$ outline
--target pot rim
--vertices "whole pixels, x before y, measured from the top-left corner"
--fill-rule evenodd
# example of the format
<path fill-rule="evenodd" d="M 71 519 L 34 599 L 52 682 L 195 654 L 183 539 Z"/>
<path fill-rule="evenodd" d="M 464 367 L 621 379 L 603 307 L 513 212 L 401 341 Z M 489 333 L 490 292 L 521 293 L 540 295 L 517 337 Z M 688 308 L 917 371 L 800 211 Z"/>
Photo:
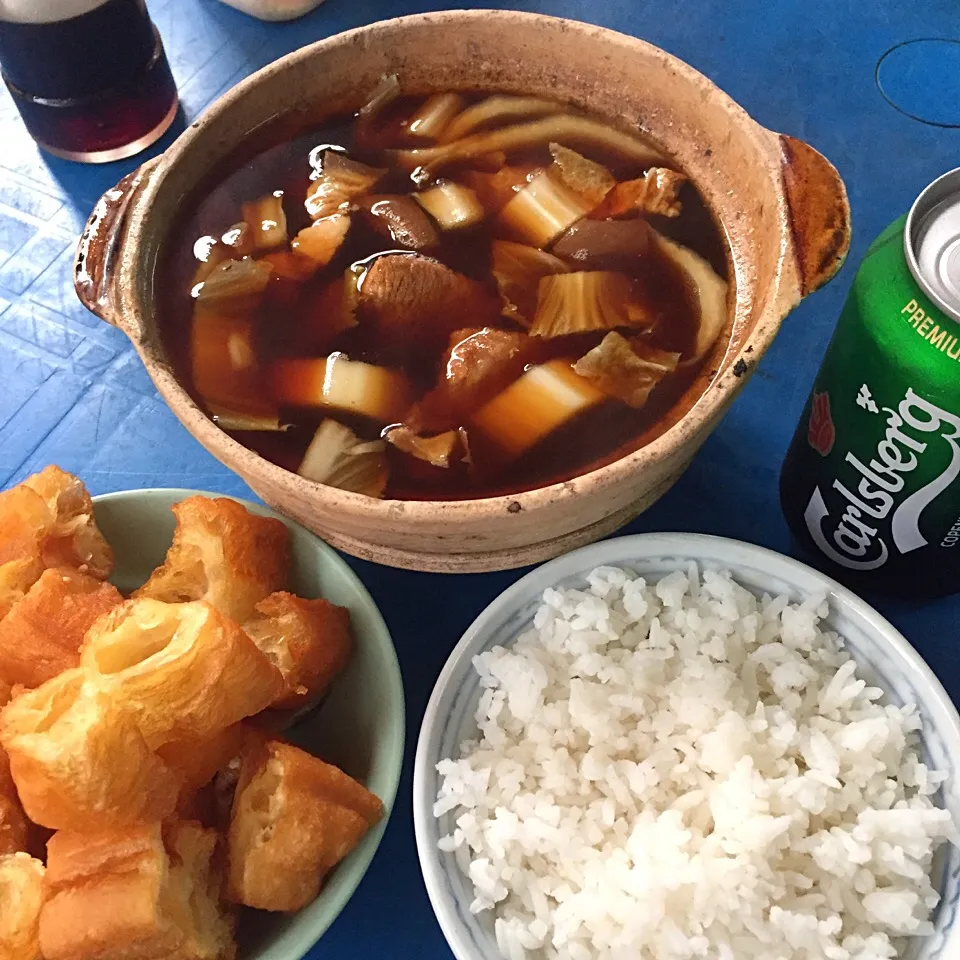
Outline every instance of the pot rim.
<path fill-rule="evenodd" d="M 511 494 L 463 500 L 401 500 L 377 499 L 311 481 L 264 458 L 220 429 L 204 412 L 174 374 L 170 363 L 150 355 L 138 336 L 132 338 L 159 391 L 177 417 L 206 448 L 230 453 L 235 471 L 252 486 L 286 484 L 305 494 L 321 492 L 328 508 L 354 518 L 377 521 L 402 515 L 406 521 L 476 521 L 479 510 L 490 516 L 506 512 L 519 513 L 589 494 L 593 496 L 620 486 L 630 475 L 655 468 L 695 436 L 704 423 L 720 416 L 744 382 L 744 376 L 775 338 L 783 318 L 802 298 L 799 286 L 791 288 L 792 231 L 788 222 L 782 226 L 777 270 L 767 289 L 768 299 L 750 333 L 739 342 L 730 341 L 706 359 L 717 372 L 681 418 L 654 440 L 612 462 L 563 481 Z M 210 105 L 158 159 L 130 207 L 126 238 L 143 234 L 166 170 L 188 155 L 201 131 L 245 97 L 267 71 L 281 70 L 339 47 L 353 45 L 362 49 L 364 37 L 425 24 L 461 24 L 495 17 L 503 23 L 540 24 L 549 29 L 572 30 L 595 38 L 628 54 L 643 49 L 662 58 L 687 81 L 703 86 L 757 141 L 757 148 L 779 158 L 779 135 L 760 124 L 714 82 L 681 59 L 644 40 L 584 22 L 525 11 L 478 9 L 421 13 L 378 21 L 313 42 L 270 63 L 243 79 Z M 126 313 L 140 313 L 136 294 L 121 293 Z M 141 266 L 142 260 L 130 258 L 119 264 L 122 276 Z M 782 177 L 775 178 L 779 204 L 786 204 Z M 137 288 L 125 275 L 118 289 L 129 292 Z M 731 263 L 733 284 L 738 272 L 736 263 Z M 746 366 L 736 362 L 747 353 Z"/>

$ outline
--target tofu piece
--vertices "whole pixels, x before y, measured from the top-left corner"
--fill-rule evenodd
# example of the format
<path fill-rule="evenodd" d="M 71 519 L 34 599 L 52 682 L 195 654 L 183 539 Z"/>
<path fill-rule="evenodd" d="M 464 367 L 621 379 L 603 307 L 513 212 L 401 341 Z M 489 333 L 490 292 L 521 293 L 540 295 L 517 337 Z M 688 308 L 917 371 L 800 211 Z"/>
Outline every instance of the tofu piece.
<path fill-rule="evenodd" d="M 358 415 L 383 423 L 394 422 L 406 413 L 410 405 L 411 384 L 403 373 L 387 367 L 351 360 L 343 353 L 336 352 L 325 358 L 303 357 L 280 360 L 272 365 L 270 377 L 274 396 L 280 404 L 340 411 L 349 415 Z"/>
<path fill-rule="evenodd" d="M 471 423 L 499 447 L 502 454 L 511 458 L 517 458 L 533 448 L 555 430 L 605 400 L 604 394 L 587 380 L 575 373 L 568 360 L 558 359 L 544 364 L 531 367 L 513 384 L 486 404 L 472 416 Z"/>

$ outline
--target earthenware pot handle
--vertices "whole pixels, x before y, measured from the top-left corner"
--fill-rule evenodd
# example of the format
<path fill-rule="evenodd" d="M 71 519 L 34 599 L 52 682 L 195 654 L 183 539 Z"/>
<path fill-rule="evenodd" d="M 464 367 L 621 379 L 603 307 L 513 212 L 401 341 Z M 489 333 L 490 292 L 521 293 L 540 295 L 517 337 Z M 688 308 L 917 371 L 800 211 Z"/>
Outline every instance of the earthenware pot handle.
<path fill-rule="evenodd" d="M 827 282 L 840 268 L 848 251 L 851 233 L 849 202 L 844 184 L 837 171 L 827 159 L 806 143 L 785 135 L 779 135 L 783 180 L 791 222 L 801 296 L 806 296 Z"/>
<path fill-rule="evenodd" d="M 152 175 L 161 157 L 157 157 L 145 163 L 120 181 L 116 186 L 105 192 L 96 205 L 88 220 L 79 244 L 74 269 L 74 283 L 77 294 L 82 303 L 101 319 L 121 329 L 133 339 L 140 340 L 139 322 L 121 313 L 116 286 L 118 261 L 125 239 L 128 215 L 132 201 Z"/>

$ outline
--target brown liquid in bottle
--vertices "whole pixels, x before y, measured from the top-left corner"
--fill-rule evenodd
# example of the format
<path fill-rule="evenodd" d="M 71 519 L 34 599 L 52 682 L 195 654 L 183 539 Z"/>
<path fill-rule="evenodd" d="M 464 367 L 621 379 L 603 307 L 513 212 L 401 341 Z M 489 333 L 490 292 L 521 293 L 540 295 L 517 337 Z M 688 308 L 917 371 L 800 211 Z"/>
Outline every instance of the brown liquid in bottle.
<path fill-rule="evenodd" d="M 58 156 L 86 162 L 106 162 L 130 156 L 146 148 L 168 129 L 177 111 L 177 91 L 160 38 L 141 0 L 0 0 L 0 65 L 4 79 L 30 133 L 41 147 Z"/>

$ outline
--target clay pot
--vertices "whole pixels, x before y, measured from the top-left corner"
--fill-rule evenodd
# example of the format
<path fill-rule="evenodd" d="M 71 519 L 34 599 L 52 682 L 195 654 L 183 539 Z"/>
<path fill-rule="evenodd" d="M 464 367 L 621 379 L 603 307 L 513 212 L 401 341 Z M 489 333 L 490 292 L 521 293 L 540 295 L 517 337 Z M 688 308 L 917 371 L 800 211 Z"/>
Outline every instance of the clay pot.
<path fill-rule="evenodd" d="M 834 168 L 807 144 L 761 127 L 711 82 L 684 63 L 650 44 L 582 23 L 507 11 L 450 11 L 381 22 L 316 43 L 279 60 L 240 83 L 208 109 L 161 157 L 151 161 L 101 198 L 81 242 L 76 275 L 78 293 L 91 310 L 129 335 L 158 389 L 178 418 L 206 449 L 245 479 L 263 500 L 351 554 L 390 565 L 436 571 L 476 571 L 508 568 L 543 560 L 610 533 L 648 507 L 676 481 L 743 385 L 774 337 L 785 315 L 806 295 L 827 281 L 840 266 L 849 244 L 849 209 L 843 184 Z M 327 115 L 354 109 L 385 73 L 397 73 L 405 90 L 415 93 L 461 88 L 555 96 L 644 129 L 665 147 L 694 179 L 728 234 L 736 292 L 732 337 L 719 344 L 687 398 L 688 411 L 659 438 L 632 454 L 574 480 L 507 497 L 451 502 L 378 501 L 304 480 L 244 448 L 210 421 L 175 378 L 158 333 L 152 288 L 158 255 L 183 201 L 208 172 L 267 121 L 282 115 L 315 123 Z"/>

